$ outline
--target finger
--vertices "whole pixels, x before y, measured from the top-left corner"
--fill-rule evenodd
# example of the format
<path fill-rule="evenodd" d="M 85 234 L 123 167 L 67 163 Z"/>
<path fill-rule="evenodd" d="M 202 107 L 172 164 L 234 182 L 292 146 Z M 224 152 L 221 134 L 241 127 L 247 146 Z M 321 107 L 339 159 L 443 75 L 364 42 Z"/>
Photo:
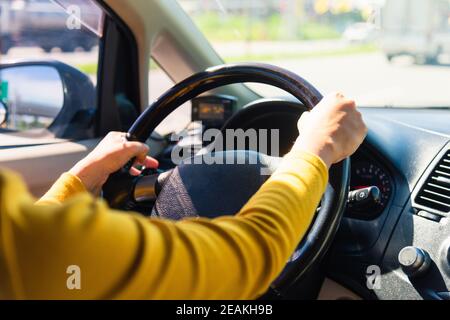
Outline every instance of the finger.
<path fill-rule="evenodd" d="M 159 166 L 159 164 L 158 160 L 154 159 L 155 158 L 149 157 L 147 156 L 143 164 L 146 168 L 155 169 L 157 169 Z"/>
<path fill-rule="evenodd" d="M 127 152 L 129 157 L 131 158 L 135 157 L 141 159 L 141 161 L 145 161 L 145 156 L 147 155 L 149 151 L 149 147 L 145 144 L 140 142 L 129 141 L 125 143 L 125 148 Z"/>
<path fill-rule="evenodd" d="M 143 153 L 136 155 L 134 163 L 136 165 L 145 166 L 146 159 L 147 157 L 147 153 Z"/>
<path fill-rule="evenodd" d="M 346 98 L 345 97 L 341 92 L 331 92 L 323 97 L 323 98 L 317 106 L 319 109 L 324 108 L 330 108 L 336 105 L 336 104 Z"/>
<path fill-rule="evenodd" d="M 139 176 L 141 173 L 141 171 L 133 167 L 131 167 L 129 171 L 129 173 L 133 176 Z"/>
<path fill-rule="evenodd" d="M 133 165 L 134 167 L 138 167 L 138 170 L 143 170 L 143 168 L 156 169 L 159 167 L 159 162 L 155 159 L 151 157 L 146 156 L 143 160 L 141 159 L 136 159 Z"/>
<path fill-rule="evenodd" d="M 335 92 L 334 94 L 337 99 L 345 99 L 345 95 L 341 92 L 337 91 L 339 92 Z"/>

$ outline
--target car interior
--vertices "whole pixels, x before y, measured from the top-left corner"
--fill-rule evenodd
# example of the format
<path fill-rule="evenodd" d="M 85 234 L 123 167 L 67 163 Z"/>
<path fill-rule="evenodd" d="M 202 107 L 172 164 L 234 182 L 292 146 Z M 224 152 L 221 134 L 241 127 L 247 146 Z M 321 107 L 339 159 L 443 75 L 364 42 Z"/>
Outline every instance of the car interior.
<path fill-rule="evenodd" d="M 20 173 L 35 196 L 40 197 L 59 176 L 88 154 L 109 131 L 127 131 L 129 139 L 145 142 L 150 146 L 150 154 L 160 162 L 159 170 L 147 170 L 139 177 L 130 177 L 124 170 L 110 177 L 101 194 L 111 207 L 140 213 L 146 216 L 157 216 L 178 219 L 191 215 L 211 217 L 236 213 L 268 178 L 259 174 L 261 167 L 273 172 L 280 158 L 289 151 L 298 135 L 297 122 L 302 113 L 312 109 L 321 99 L 324 92 L 302 73 L 272 64 L 255 61 L 227 63 L 177 0 L 85 0 L 101 14 L 101 24 L 97 24 L 98 51 L 94 52 L 98 65 L 94 79 L 68 63 L 45 59 L 0 59 L 0 79 L 18 79 L 7 72 L 22 68 L 47 68 L 53 71 L 61 88 L 48 89 L 62 92 L 55 99 L 63 105 L 54 118 L 51 110 L 40 107 L 39 117 L 52 117 L 49 126 L 24 131 L 0 126 L 0 165 Z M 312 225 L 280 276 L 275 280 L 262 299 L 374 300 L 450 300 L 450 111 L 448 107 L 425 105 L 420 107 L 368 106 L 358 105 L 369 130 L 365 141 L 353 156 L 332 167 L 328 186 Z M 256 154 L 257 160 L 254 164 L 229 166 L 174 163 L 172 154 L 194 146 L 202 153 L 212 146 L 198 138 L 204 128 L 225 132 L 229 129 L 254 130 L 257 135 L 266 130 L 279 132 L 279 145 L 270 145 L 264 152 L 247 142 L 234 150 L 219 151 L 219 157 L 231 155 L 239 160 Z M 167 85 L 160 95 L 152 92 L 150 69 L 165 73 Z M 248 83 L 264 84 L 258 92 Z M 273 87 L 281 89 L 283 94 L 272 94 Z M 73 2 L 56 1 L 65 8 Z M 428 86 L 425 80 L 415 93 L 421 95 L 421 86 Z M 0 118 L 4 117 L 2 112 L 5 103 L 0 102 Z M 184 139 L 174 139 L 182 130 Z M 169 130 L 160 130 L 161 126 L 168 123 Z M 364 78 L 354 78 L 353 82 L 364 82 Z M 189 199 L 190 207 L 179 199 Z M 183 193 L 173 198 L 173 191 Z M 39 91 L 49 92 L 44 86 Z M 180 112 L 189 115 L 183 119 Z"/>

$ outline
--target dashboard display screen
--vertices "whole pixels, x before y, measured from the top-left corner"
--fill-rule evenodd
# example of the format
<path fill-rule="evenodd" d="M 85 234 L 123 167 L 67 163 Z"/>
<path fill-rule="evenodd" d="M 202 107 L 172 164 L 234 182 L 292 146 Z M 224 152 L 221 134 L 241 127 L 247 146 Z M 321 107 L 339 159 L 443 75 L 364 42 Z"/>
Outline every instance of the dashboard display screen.
<path fill-rule="evenodd" d="M 220 104 L 206 103 L 200 103 L 198 107 L 198 115 L 201 120 L 224 120 L 225 112 L 224 105 Z"/>
<path fill-rule="evenodd" d="M 203 126 L 207 128 L 221 128 L 224 124 L 232 115 L 235 108 L 237 102 L 236 98 L 230 96 L 218 95 L 212 96 L 202 96 L 192 99 L 192 121 L 202 122 Z"/>

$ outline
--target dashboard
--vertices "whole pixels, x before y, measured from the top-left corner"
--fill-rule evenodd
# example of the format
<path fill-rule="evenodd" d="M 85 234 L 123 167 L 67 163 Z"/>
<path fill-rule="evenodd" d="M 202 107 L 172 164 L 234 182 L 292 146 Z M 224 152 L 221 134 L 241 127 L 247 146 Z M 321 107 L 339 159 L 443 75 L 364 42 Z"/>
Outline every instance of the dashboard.
<path fill-rule="evenodd" d="M 257 133 L 261 130 L 277 130 L 279 133 L 278 146 L 275 148 L 269 144 L 267 153 L 272 156 L 283 156 L 290 151 L 298 135 L 297 123 L 302 113 L 306 111 L 303 106 L 295 102 L 291 102 L 283 100 L 260 100 L 246 106 L 227 121 L 222 122 L 223 127 L 229 129 L 244 129 L 242 130 L 255 129 Z M 393 180 L 387 168 L 364 148 L 361 148 L 351 159 L 351 178 L 350 191 L 364 190 L 370 188 L 376 188 L 378 193 L 376 201 L 359 201 L 349 202 L 346 211 L 346 216 L 363 220 L 370 220 L 379 216 L 387 207 L 392 195 L 393 188 Z M 247 144 L 244 149 L 251 150 L 251 146 Z M 261 151 L 256 148 L 254 151 Z"/>
<path fill-rule="evenodd" d="M 327 276 L 354 291 L 366 299 L 427 299 L 450 300 L 450 223 L 450 150 L 450 109 L 360 108 L 369 129 L 368 135 L 362 146 L 351 158 L 351 191 L 375 186 L 379 191 L 377 201 L 362 205 L 349 203 L 336 238 L 324 261 Z M 256 101 L 236 113 L 226 121 L 226 128 L 280 129 L 280 153 L 284 154 L 289 151 L 297 135 L 297 121 L 305 108 L 297 102 L 277 99 Z M 426 272 L 414 273 L 407 264 L 411 262 L 417 263 L 427 260 Z M 375 270 L 381 285 L 377 287 L 367 286 L 371 270 Z"/>

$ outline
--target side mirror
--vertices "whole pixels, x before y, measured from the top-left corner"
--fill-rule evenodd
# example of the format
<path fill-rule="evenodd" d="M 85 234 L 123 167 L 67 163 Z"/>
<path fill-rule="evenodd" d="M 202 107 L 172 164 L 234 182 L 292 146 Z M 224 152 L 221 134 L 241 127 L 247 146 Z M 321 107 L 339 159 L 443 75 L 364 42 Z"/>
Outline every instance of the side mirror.
<path fill-rule="evenodd" d="M 8 111 L 8 125 L 10 129 L 20 129 L 27 128 L 27 121 L 31 122 L 37 127 L 45 127 L 57 137 L 62 138 L 89 138 L 94 135 L 92 122 L 93 124 L 96 108 L 96 93 L 94 85 L 89 77 L 75 68 L 58 61 L 33 61 L 29 62 L 17 62 L 0 65 L 0 81 L 6 92 L 2 92 L 2 99 Z"/>
<path fill-rule="evenodd" d="M 1 126 L 7 121 L 8 115 L 8 110 L 5 104 L 0 100 L 0 126 Z"/>

